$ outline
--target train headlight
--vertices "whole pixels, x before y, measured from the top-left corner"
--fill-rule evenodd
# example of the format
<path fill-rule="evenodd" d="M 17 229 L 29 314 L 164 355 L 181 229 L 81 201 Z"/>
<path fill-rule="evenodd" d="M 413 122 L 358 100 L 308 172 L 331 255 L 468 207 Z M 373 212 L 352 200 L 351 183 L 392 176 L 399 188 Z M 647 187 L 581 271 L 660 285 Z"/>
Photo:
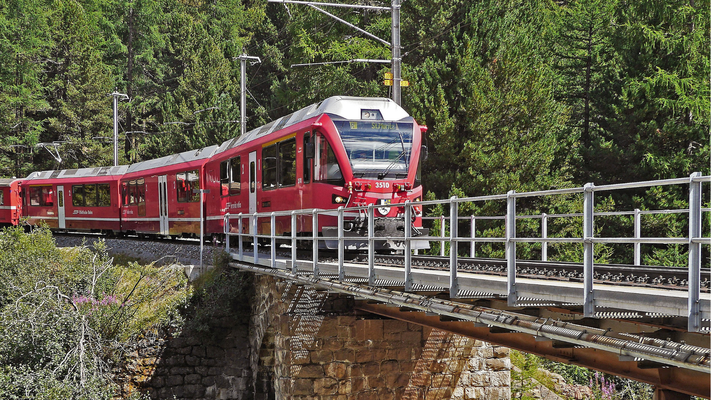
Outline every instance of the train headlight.
<path fill-rule="evenodd" d="M 342 204 L 346 202 L 347 200 L 347 199 L 341 196 L 333 194 L 332 201 L 335 204 Z"/>

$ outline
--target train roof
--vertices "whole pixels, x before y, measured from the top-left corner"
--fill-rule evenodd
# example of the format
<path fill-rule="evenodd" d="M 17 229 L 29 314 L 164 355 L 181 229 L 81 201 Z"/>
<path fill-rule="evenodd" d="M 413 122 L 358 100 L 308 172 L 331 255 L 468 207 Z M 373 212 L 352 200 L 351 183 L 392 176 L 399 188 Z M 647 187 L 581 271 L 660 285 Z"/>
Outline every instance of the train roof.
<path fill-rule="evenodd" d="M 161 158 L 143 161 L 129 165 L 127 168 L 126 174 L 164 167 L 209 158 L 215 151 L 219 147 L 216 145 L 211 146 L 195 150 L 186 151 L 181 153 L 169 155 Z"/>
<path fill-rule="evenodd" d="M 11 183 L 17 180 L 17 178 L 0 178 L 0 187 L 7 187 L 11 185 Z"/>
<path fill-rule="evenodd" d="M 362 110 L 379 110 L 384 121 L 398 121 L 410 115 L 392 100 L 388 98 L 333 96 L 321 102 L 310 105 L 250 131 L 241 136 L 223 142 L 215 152 L 217 154 L 263 136 L 322 114 L 329 114 L 351 120 L 362 120 Z"/>
<path fill-rule="evenodd" d="M 121 166 L 114 166 L 76 169 L 56 170 L 52 170 L 33 172 L 24 180 L 56 179 L 93 177 L 123 175 L 129 166 L 123 165 Z"/>

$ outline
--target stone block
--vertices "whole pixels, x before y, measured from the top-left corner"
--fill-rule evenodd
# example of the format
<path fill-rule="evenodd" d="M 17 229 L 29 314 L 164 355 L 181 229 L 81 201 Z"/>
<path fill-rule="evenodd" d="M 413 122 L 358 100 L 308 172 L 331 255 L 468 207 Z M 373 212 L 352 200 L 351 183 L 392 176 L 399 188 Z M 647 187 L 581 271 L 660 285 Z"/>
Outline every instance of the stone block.
<path fill-rule="evenodd" d="M 370 389 L 375 389 L 385 387 L 387 387 L 387 383 L 383 377 L 379 375 L 374 375 L 376 376 L 368 376 L 366 377 L 367 387 Z"/>
<path fill-rule="evenodd" d="M 335 351 L 333 354 L 333 361 L 345 361 L 353 363 L 356 359 L 355 352 L 353 349 L 347 348 L 343 348 L 343 349 Z"/>
<path fill-rule="evenodd" d="M 380 372 L 380 364 L 377 362 L 369 362 L 362 365 L 362 372 L 364 376 L 374 376 L 379 374 Z"/>
<path fill-rule="evenodd" d="M 487 400 L 510 400 L 511 396 L 510 388 L 487 388 L 485 391 L 485 395 Z"/>
<path fill-rule="evenodd" d="M 325 363 L 333 361 L 333 352 L 329 350 L 321 350 L 319 351 L 315 351 L 311 352 L 310 357 L 312 363 Z"/>
<path fill-rule="evenodd" d="M 486 367 L 492 371 L 511 370 L 511 365 L 510 360 L 507 358 L 501 358 L 497 359 L 486 359 Z"/>
<path fill-rule="evenodd" d="M 447 373 L 440 373 L 438 374 L 433 374 L 432 377 L 432 386 L 441 388 L 453 386 L 452 385 L 453 376 L 451 374 Z"/>
<path fill-rule="evenodd" d="M 189 355 L 186 355 L 185 357 L 185 361 L 186 365 L 191 366 L 196 366 L 200 365 L 201 361 L 201 358 Z"/>
<path fill-rule="evenodd" d="M 297 376 L 297 377 L 302 378 L 320 378 L 324 376 L 324 371 L 323 366 L 315 364 L 307 364 L 302 366 Z"/>
<path fill-rule="evenodd" d="M 510 387 L 511 381 L 510 376 L 510 370 L 503 370 L 499 371 L 491 371 L 487 374 L 490 378 L 490 386 L 495 387 Z"/>
<path fill-rule="evenodd" d="M 468 388 L 465 388 L 464 399 L 471 400 L 487 400 L 489 399 L 485 396 L 487 395 L 486 390 L 485 388 L 477 387 L 470 388 L 472 387 Z"/>
<path fill-rule="evenodd" d="M 224 355 L 224 351 L 222 348 L 214 346 L 207 346 L 206 349 L 206 357 L 215 359 L 216 358 L 222 358 Z"/>
<path fill-rule="evenodd" d="M 190 374 L 186 376 L 185 375 L 184 381 L 186 385 L 191 385 L 200 383 L 200 382 L 202 378 L 200 375 L 196 374 Z"/>
<path fill-rule="evenodd" d="M 324 341 L 321 347 L 321 349 L 325 350 L 329 350 L 333 351 L 342 349 L 344 346 L 344 342 L 338 339 L 343 336 L 339 332 L 339 338 L 333 338 L 329 340 Z"/>
<path fill-rule="evenodd" d="M 410 381 L 413 386 L 420 387 L 427 387 L 431 386 L 432 378 L 432 374 L 428 371 L 419 371 L 411 373 Z"/>
<path fill-rule="evenodd" d="M 197 357 L 201 357 L 201 358 L 206 356 L 206 352 L 204 347 L 202 346 L 194 346 L 191 348 L 191 352 L 190 354 Z"/>
<path fill-rule="evenodd" d="M 166 378 L 166 386 L 170 388 L 178 386 L 183 384 L 184 380 L 183 381 L 183 376 L 179 375 L 171 375 Z"/>
<path fill-rule="evenodd" d="M 324 338 L 338 337 L 338 331 L 339 323 L 338 318 L 330 317 L 326 317 L 322 322 L 318 332 L 318 336 Z"/>
<path fill-rule="evenodd" d="M 332 378 L 327 377 L 327 378 L 314 379 L 314 394 L 319 395 L 332 395 L 338 393 L 339 384 L 337 380 Z"/>
<path fill-rule="evenodd" d="M 314 394 L 314 387 L 312 379 L 293 379 L 292 392 L 291 394 L 295 396 L 312 395 Z"/>
<path fill-rule="evenodd" d="M 491 378 L 488 371 L 478 371 L 478 372 L 467 374 L 468 378 L 468 386 L 481 387 L 489 386 Z"/>
<path fill-rule="evenodd" d="M 333 362 L 328 364 L 327 364 L 325 368 L 325 372 L 326 376 L 331 377 L 338 379 L 342 379 L 347 376 L 347 365 L 342 362 Z"/>
<path fill-rule="evenodd" d="M 164 386 L 165 384 L 165 378 L 161 376 L 156 376 L 150 380 L 150 386 L 154 387 L 155 388 L 160 388 Z"/>
<path fill-rule="evenodd" d="M 364 363 L 369 362 L 374 360 L 374 356 L 373 352 L 369 349 L 361 349 L 355 352 L 355 362 L 358 363 Z"/>
<path fill-rule="evenodd" d="M 398 362 L 393 360 L 388 360 L 380 363 L 380 373 L 383 374 L 389 374 L 396 373 L 400 372 L 400 367 Z"/>
<path fill-rule="evenodd" d="M 386 382 L 388 387 L 391 388 L 402 387 L 406 387 L 410 381 L 410 374 L 404 373 L 394 373 L 385 375 Z"/>
<path fill-rule="evenodd" d="M 407 346 L 421 346 L 422 342 L 422 332 L 414 331 L 408 331 L 401 334 L 401 342 Z"/>
<path fill-rule="evenodd" d="M 508 357 L 510 353 L 510 349 L 506 347 L 498 346 L 493 348 L 493 356 L 497 358 L 501 358 Z"/>
<path fill-rule="evenodd" d="M 203 377 L 201 382 L 203 386 L 207 387 L 212 386 L 213 386 L 216 384 L 215 379 L 214 377 L 209 376 L 207 377 Z"/>
<path fill-rule="evenodd" d="M 170 374 L 173 375 L 186 375 L 194 373 L 194 369 L 191 367 L 172 367 L 170 370 Z"/>

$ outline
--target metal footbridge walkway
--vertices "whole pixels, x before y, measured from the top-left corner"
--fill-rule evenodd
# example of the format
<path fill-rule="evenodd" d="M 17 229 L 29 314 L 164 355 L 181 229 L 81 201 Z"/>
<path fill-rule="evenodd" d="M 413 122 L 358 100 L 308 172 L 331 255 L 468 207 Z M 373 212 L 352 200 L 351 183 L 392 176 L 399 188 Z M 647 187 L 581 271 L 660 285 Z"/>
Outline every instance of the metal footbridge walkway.
<path fill-rule="evenodd" d="M 307 210 L 284 212 L 225 215 L 225 226 L 237 227 L 236 233 L 226 232 L 226 245 L 235 267 L 355 297 L 358 308 L 364 311 L 437 328 L 540 355 L 558 361 L 579 365 L 652 384 L 657 391 L 711 398 L 711 352 L 709 344 L 709 322 L 711 318 L 711 294 L 708 289 L 708 271 L 702 268 L 702 263 L 708 264 L 711 245 L 708 222 L 704 227 L 701 221 L 709 219 L 709 199 L 704 199 L 711 177 L 696 173 L 687 178 L 598 186 L 590 184 L 576 188 L 441 200 L 389 205 L 402 208 L 402 218 L 406 226 L 402 237 L 376 237 L 373 227 L 374 206 L 329 210 Z M 621 285 L 600 280 L 596 274 L 595 246 L 629 246 L 635 266 L 640 264 L 642 250 L 664 246 L 683 246 L 687 261 L 683 271 L 685 285 L 683 289 L 649 285 Z M 688 190 L 688 206 L 682 209 L 601 211 L 595 209 L 594 196 L 622 191 L 644 190 L 653 187 Z M 543 264 L 547 261 L 549 246 L 578 246 L 581 250 L 580 271 L 582 278 L 566 280 L 540 279 L 522 274 L 516 247 L 537 245 L 535 253 Z M 476 254 L 476 247 L 483 243 L 500 243 L 505 253 L 505 274 L 461 270 L 462 262 Z M 347 256 L 347 248 L 353 245 L 352 238 L 344 236 L 344 227 L 351 215 L 362 215 L 368 222 L 368 235 L 360 246 L 365 262 L 356 262 Z M 439 229 L 440 236 L 414 236 L 409 226 L 414 213 L 426 207 L 438 208 L 448 215 L 433 217 L 436 225 L 429 230 L 430 235 Z M 331 218 L 338 224 L 338 237 L 299 236 L 299 225 L 307 217 L 316 227 L 319 218 Z M 644 237 L 641 232 L 652 231 L 644 222 L 660 226 L 655 217 L 670 215 L 682 219 L 689 233 L 681 238 L 672 228 L 658 237 Z M 517 203 L 554 204 L 553 197 L 563 197 L 581 212 L 565 214 L 531 212 L 524 206 L 517 214 Z M 417 268 L 412 261 L 418 250 L 428 245 L 448 259 L 448 269 Z M 402 247 L 402 265 L 376 263 L 376 241 L 397 241 Z M 598 226 L 609 222 L 612 217 L 632 220 L 633 231 L 628 237 L 604 237 Z M 459 210 L 486 203 L 504 202 L 505 215 L 479 215 L 460 217 Z M 502 223 L 503 236 L 484 235 L 475 225 L 488 220 Z M 581 235 L 549 233 L 548 221 L 556 218 L 567 222 L 566 232 L 577 232 Z M 319 250 L 328 241 L 336 244 L 337 251 L 330 253 L 330 259 L 319 258 Z M 276 236 L 276 225 L 291 224 L 291 236 Z M 531 234 L 530 221 L 537 221 L 539 236 L 522 238 L 521 233 Z M 245 242 L 270 244 L 255 253 Z M 257 226 L 271 226 L 271 235 L 257 234 Z M 297 248 L 311 246 L 308 259 Z M 278 244 L 284 242 L 292 248 L 277 252 Z"/>

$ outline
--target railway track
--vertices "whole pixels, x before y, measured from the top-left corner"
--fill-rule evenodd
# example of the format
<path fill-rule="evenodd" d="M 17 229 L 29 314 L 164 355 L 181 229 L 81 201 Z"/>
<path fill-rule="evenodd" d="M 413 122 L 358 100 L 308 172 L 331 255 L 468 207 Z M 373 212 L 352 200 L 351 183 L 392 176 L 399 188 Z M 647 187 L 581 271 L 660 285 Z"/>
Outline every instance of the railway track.
<path fill-rule="evenodd" d="M 594 270 L 594 279 L 598 283 L 677 290 L 687 290 L 688 272 L 687 268 L 678 268 L 651 266 L 638 266 L 611 264 L 596 264 Z M 583 264 L 569 262 L 517 261 L 517 276 L 529 278 L 579 282 L 583 281 Z M 504 276 L 508 273 L 506 260 L 481 258 L 458 258 L 458 271 Z M 411 257 L 412 267 L 437 270 L 450 270 L 449 257 L 419 255 Z M 143 238 L 133 237 L 111 238 L 118 240 L 137 245 L 147 242 L 168 243 L 186 246 L 199 246 L 199 240 L 178 238 L 166 239 L 151 237 Z M 405 258 L 401 255 L 387 255 L 379 254 L 375 256 L 374 263 L 379 266 L 402 266 Z M 711 292 L 711 268 L 701 268 L 701 292 Z M 359 253 L 346 253 L 346 259 L 349 263 L 368 264 L 367 254 Z M 321 262 L 337 262 L 337 252 L 333 250 L 319 250 Z M 302 260 L 312 260 L 312 250 L 298 250 L 298 258 Z M 291 251 L 288 247 L 278 249 L 277 255 L 281 257 L 291 257 Z M 83 236 L 94 238 L 101 237 L 97 235 L 85 235 L 74 233 L 59 233 L 65 237 L 72 236 L 76 237 Z M 271 254 L 269 246 L 260 246 L 259 252 L 267 257 Z M 252 245 L 246 242 L 244 251 L 252 252 Z"/>
<path fill-rule="evenodd" d="M 688 289 L 688 269 L 680 268 L 649 266 L 638 266 L 611 264 L 595 264 L 594 271 L 594 278 L 596 282 L 622 285 L 684 290 Z M 517 261 L 517 276 L 540 279 L 545 279 L 583 282 L 583 267 L 581 263 L 532 261 Z M 507 272 L 507 261 L 500 259 L 470 258 L 458 258 L 458 271 L 480 273 L 505 276 Z M 431 256 L 411 256 L 412 267 L 440 270 L 450 270 L 449 257 Z M 396 255 L 376 255 L 374 262 L 379 265 L 395 266 L 403 264 L 404 257 Z M 701 292 L 711 292 L 711 268 L 701 268 Z M 360 256 L 354 262 L 367 263 L 367 257 Z"/>

